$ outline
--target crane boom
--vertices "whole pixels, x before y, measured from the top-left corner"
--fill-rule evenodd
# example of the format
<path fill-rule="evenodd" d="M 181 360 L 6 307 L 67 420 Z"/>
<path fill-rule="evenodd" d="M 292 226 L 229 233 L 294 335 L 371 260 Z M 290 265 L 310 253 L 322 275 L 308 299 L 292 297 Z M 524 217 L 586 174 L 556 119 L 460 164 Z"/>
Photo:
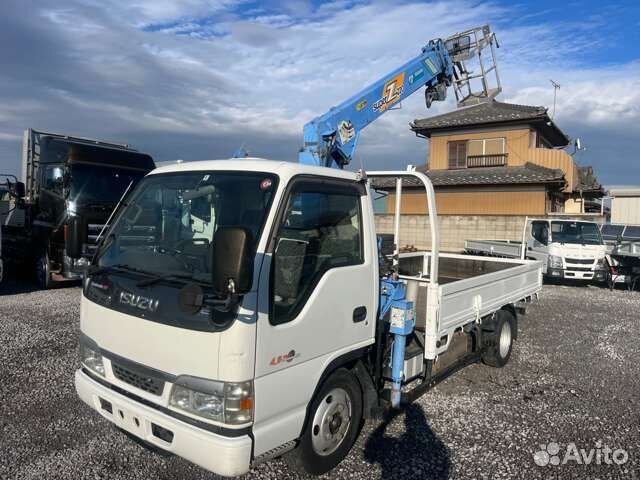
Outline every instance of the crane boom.
<path fill-rule="evenodd" d="M 303 130 L 304 144 L 299 153 L 299 163 L 337 168 L 344 168 L 353 158 L 361 131 L 398 103 L 424 86 L 427 109 L 435 101 L 445 100 L 448 86 L 454 86 L 459 107 L 472 100 L 476 102 L 482 99 L 492 98 L 501 91 L 495 63 L 494 44 L 495 35 L 491 33 L 489 26 L 485 25 L 453 35 L 444 41 L 440 39 L 431 40 L 422 49 L 420 54 L 394 70 L 337 106 L 306 124 Z M 479 57 L 480 73 L 475 75 L 464 63 L 475 56 Z M 492 63 L 486 68 L 481 55 L 482 49 L 491 46 Z M 496 77 L 498 88 L 490 88 L 486 76 L 493 71 Z M 481 80 L 481 91 L 472 93 L 471 80 Z"/>

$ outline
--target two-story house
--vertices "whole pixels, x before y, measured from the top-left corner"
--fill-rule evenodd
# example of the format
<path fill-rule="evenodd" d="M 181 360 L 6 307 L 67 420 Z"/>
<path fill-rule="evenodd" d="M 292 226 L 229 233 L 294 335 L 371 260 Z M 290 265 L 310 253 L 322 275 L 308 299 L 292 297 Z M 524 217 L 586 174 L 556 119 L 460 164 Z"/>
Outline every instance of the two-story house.
<path fill-rule="evenodd" d="M 429 152 L 427 164 L 419 168 L 425 171 L 435 185 L 438 214 L 443 215 L 444 231 L 449 221 L 452 238 L 443 237 L 444 246 L 452 250 L 460 249 L 465 238 L 479 237 L 518 238 L 526 216 L 541 216 L 565 213 L 584 214 L 587 201 L 603 195 L 602 187 L 597 183 L 591 168 L 578 167 L 572 156 L 563 149 L 570 144 L 570 138 L 550 119 L 546 108 L 511 104 L 492 100 L 487 102 L 430 118 L 418 119 L 411 123 L 411 129 L 420 137 L 429 139 Z M 408 185 L 403 191 L 402 210 L 404 214 L 426 215 L 424 193 Z M 423 237 L 419 227 L 415 227 L 408 238 Z M 392 194 L 388 197 L 387 212 L 393 212 L 394 199 Z"/>

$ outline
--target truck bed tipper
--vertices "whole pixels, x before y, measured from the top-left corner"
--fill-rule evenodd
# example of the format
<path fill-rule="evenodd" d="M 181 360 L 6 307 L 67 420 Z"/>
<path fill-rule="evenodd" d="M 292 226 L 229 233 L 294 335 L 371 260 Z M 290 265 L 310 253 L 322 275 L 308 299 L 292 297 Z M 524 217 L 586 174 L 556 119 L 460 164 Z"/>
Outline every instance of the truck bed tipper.
<path fill-rule="evenodd" d="M 433 186 L 424 174 L 413 171 L 355 173 L 335 169 L 255 159 L 185 163 L 155 169 L 136 188 L 107 231 L 84 281 L 81 306 L 81 367 L 74 375 L 79 397 L 109 421 L 153 446 L 175 453 L 219 475 L 241 475 L 260 462 L 284 455 L 291 464 L 309 474 L 322 474 L 337 465 L 352 447 L 364 418 L 372 418 L 419 397 L 439 381 L 468 364 L 479 361 L 499 368 L 510 359 L 522 305 L 541 290 L 541 263 L 535 261 L 440 254 Z M 371 198 L 377 179 L 396 179 L 396 199 L 401 200 L 402 178 L 424 184 L 430 216 L 433 251 L 403 254 L 378 242 Z M 398 218 L 393 243 L 400 243 Z"/>
<path fill-rule="evenodd" d="M 483 255 L 508 258 L 527 258 L 541 261 L 543 265 L 543 272 L 546 277 L 602 282 L 606 280 L 607 274 L 605 262 L 605 247 L 597 224 L 593 222 L 561 218 L 557 219 L 526 219 L 522 241 L 512 240 L 465 240 L 465 252 L 476 255 Z"/>

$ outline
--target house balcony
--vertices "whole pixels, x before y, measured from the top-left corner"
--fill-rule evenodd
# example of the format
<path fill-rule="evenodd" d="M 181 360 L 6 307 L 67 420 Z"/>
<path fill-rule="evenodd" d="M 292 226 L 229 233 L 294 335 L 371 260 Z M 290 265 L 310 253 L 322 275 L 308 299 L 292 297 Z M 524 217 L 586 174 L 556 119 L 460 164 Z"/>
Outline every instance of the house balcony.
<path fill-rule="evenodd" d="M 486 167 L 493 167 L 506 166 L 507 164 L 508 156 L 507 152 L 502 154 L 471 155 L 466 156 L 466 162 L 467 168 Z"/>

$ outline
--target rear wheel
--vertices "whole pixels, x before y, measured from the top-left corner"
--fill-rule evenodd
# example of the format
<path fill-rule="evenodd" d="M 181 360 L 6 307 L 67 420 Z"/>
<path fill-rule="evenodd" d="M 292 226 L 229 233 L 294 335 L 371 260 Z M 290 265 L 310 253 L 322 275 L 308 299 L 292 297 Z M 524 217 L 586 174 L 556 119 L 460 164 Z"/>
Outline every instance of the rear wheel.
<path fill-rule="evenodd" d="M 288 454 L 287 459 L 293 468 L 303 474 L 320 475 L 329 471 L 341 462 L 346 456 L 354 443 L 359 431 L 362 417 L 362 396 L 357 379 L 348 370 L 340 369 L 331 375 L 324 383 L 312 402 L 307 421 L 298 445 L 295 450 Z"/>
<path fill-rule="evenodd" d="M 500 368 L 508 363 L 512 350 L 516 323 L 512 314 L 504 310 L 500 310 L 495 315 L 494 319 L 482 325 L 483 345 L 482 361 L 486 364 L 491 366 Z"/>

